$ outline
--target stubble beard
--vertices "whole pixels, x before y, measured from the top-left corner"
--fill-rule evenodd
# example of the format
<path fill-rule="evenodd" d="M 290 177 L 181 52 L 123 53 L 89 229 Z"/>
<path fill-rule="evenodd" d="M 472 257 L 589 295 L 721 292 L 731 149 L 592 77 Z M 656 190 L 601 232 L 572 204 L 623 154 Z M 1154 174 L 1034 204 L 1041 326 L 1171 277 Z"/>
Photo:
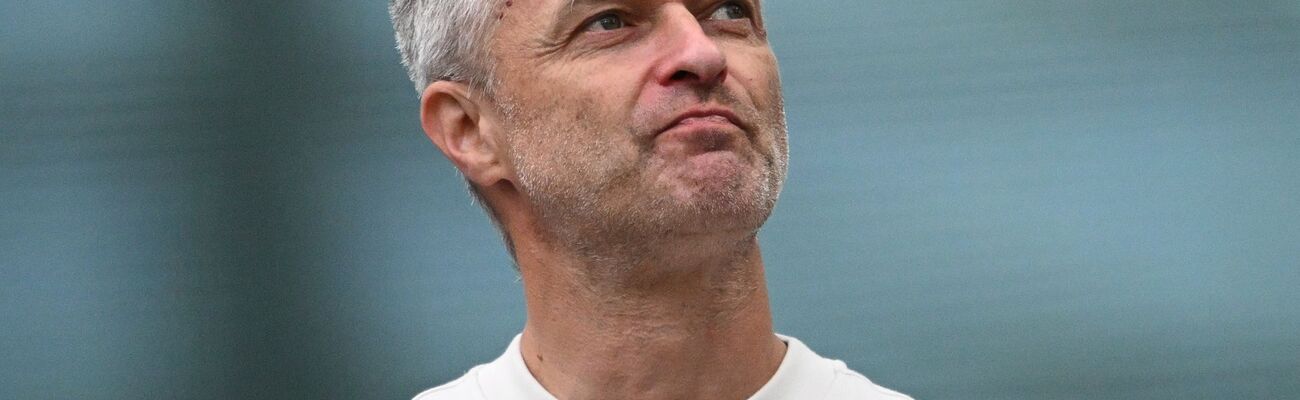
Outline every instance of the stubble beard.
<path fill-rule="evenodd" d="M 595 101 L 575 101 L 572 108 L 529 109 L 503 95 L 497 101 L 506 118 L 508 149 L 519 179 L 518 189 L 534 207 L 536 236 L 588 262 L 631 267 L 656 262 L 667 253 L 688 251 L 694 237 L 732 237 L 739 243 L 751 242 L 774 208 L 786 177 L 788 150 L 784 109 L 778 86 L 777 97 L 770 110 L 757 110 L 724 93 L 713 97 L 752 122 L 753 130 L 739 143 L 738 159 L 746 165 L 726 180 L 682 187 L 645 173 L 656 161 L 652 142 L 637 142 L 634 149 L 618 146 L 624 139 L 603 132 L 613 129 L 626 129 L 619 135 L 647 135 L 644 127 L 616 128 L 635 125 L 603 114 Z M 701 242 L 701 246 L 716 244 Z"/>

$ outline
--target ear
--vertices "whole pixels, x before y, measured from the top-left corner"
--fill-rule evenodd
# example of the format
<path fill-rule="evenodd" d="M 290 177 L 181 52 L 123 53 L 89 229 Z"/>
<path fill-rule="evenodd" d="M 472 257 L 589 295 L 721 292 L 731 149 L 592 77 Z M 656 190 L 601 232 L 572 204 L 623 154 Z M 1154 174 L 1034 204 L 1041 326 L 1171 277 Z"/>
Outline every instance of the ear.
<path fill-rule="evenodd" d="M 466 85 L 458 82 L 441 81 L 430 84 L 423 93 L 421 100 L 421 123 L 425 133 L 450 161 L 472 182 L 480 187 L 490 187 L 511 176 L 498 147 L 496 125 L 492 117 L 483 113 L 484 107 L 480 106 L 481 97 L 472 97 Z"/>

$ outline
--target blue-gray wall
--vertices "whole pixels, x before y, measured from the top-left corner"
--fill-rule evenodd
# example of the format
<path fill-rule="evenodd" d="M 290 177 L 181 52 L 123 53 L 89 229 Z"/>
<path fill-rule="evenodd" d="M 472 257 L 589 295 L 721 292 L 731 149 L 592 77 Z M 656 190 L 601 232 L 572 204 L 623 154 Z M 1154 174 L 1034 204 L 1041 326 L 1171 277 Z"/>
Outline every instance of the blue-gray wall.
<path fill-rule="evenodd" d="M 768 13 L 786 84 L 793 151 L 789 186 L 763 237 L 778 327 L 884 384 L 926 399 L 1300 399 L 1300 33 L 1300 3 L 1293 1 L 768 1 Z M 336 399 L 405 398 L 495 356 L 523 322 L 521 289 L 491 228 L 416 125 L 415 95 L 398 63 L 382 1 L 7 1 L 0 3 L 0 398 L 11 399 Z"/>

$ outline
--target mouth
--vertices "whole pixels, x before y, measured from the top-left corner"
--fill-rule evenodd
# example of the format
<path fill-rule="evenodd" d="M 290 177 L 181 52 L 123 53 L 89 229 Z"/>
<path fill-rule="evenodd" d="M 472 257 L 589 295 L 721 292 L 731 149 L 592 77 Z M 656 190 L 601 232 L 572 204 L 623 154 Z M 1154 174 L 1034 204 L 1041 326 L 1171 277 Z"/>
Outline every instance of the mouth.
<path fill-rule="evenodd" d="M 702 130 L 708 130 L 713 131 L 738 129 L 744 132 L 749 130 L 733 111 L 724 107 L 707 106 L 688 109 L 675 117 L 657 133 L 661 135 L 670 131 L 686 128 L 691 131 Z"/>

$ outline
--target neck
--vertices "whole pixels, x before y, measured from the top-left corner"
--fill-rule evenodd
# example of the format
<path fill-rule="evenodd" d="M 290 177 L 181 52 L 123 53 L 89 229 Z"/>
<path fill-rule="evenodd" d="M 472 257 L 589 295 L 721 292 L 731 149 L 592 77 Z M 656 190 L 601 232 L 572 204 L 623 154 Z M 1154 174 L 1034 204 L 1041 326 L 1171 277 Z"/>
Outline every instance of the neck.
<path fill-rule="evenodd" d="M 527 368 L 550 393 L 563 400 L 599 399 L 679 399 L 684 398 L 747 399 L 772 377 L 784 356 L 785 346 L 774 336 L 759 247 L 752 234 L 739 240 L 689 238 L 691 243 L 664 247 L 671 255 L 619 262 L 614 258 L 580 257 L 540 246 L 522 246 L 519 254 L 529 312 L 521 344 Z M 681 254 L 684 249 L 701 250 L 690 256 Z"/>

